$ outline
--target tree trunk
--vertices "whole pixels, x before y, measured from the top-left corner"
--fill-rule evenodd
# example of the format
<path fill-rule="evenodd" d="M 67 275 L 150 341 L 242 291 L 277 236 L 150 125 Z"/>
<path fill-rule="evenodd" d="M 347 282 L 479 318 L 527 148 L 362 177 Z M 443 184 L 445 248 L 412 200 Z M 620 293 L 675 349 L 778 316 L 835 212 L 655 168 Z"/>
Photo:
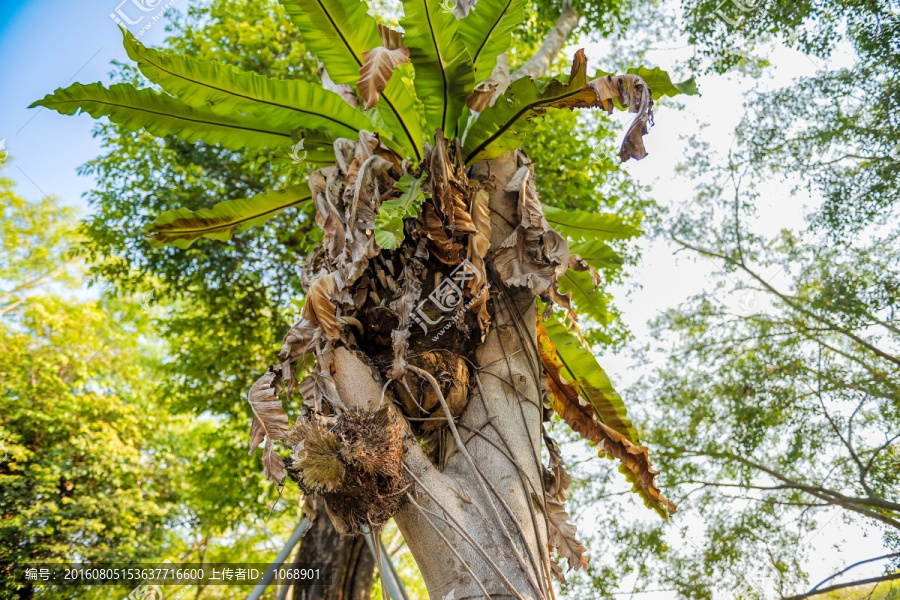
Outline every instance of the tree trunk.
<path fill-rule="evenodd" d="M 368 600 L 371 592 L 375 562 L 362 536 L 342 536 L 335 530 L 322 505 L 321 512 L 303 538 L 294 562 L 298 567 L 311 563 L 326 563 L 332 566 L 332 584 L 328 586 L 294 586 L 292 593 L 292 600 Z"/>
<path fill-rule="evenodd" d="M 395 518 L 420 568 L 432 599 L 451 597 L 460 600 L 489 597 L 534 599 L 548 597 L 547 531 L 544 519 L 540 448 L 543 410 L 539 385 L 540 362 L 536 350 L 536 309 L 532 292 L 513 293 L 494 276 L 491 291 L 493 326 L 476 354 L 480 372 L 476 369 L 472 397 L 458 428 L 474 466 L 454 447 L 442 473 L 428 464 L 422 473 L 416 473 L 415 502 L 404 507 Z M 471 177 L 490 184 L 491 250 L 507 238 L 516 225 L 518 194 L 502 191 L 518 167 L 515 152 L 475 166 Z"/>
<path fill-rule="evenodd" d="M 335 593 L 349 593 L 362 575 L 353 557 L 360 555 L 362 544 L 352 538 L 336 539 L 326 518 L 344 535 L 378 529 L 393 516 L 418 564 L 431 598 L 546 600 L 553 598 L 541 450 L 544 409 L 536 331 L 536 294 L 544 294 L 557 269 L 568 264 L 568 247 L 543 216 L 526 157 L 517 151 L 476 165 L 466 175 L 459 155 L 439 136 L 427 159 L 431 197 L 404 248 L 383 254 L 372 244 L 370 207 L 378 199 L 376 179 L 392 165 L 375 154 L 377 139 L 365 140 L 341 156 L 335 169 L 322 170 L 309 185 L 318 199 L 317 221 L 326 232 L 319 267 L 311 267 L 304 318 L 290 330 L 281 353 L 282 366 L 270 370 L 250 391 L 250 402 L 259 413 L 251 434 L 258 441 L 265 424 L 293 451 L 283 462 L 267 445 L 263 461 L 271 477 L 291 476 L 310 498 L 323 498 L 326 510 L 318 509 L 317 529 L 301 542 L 313 555 L 297 560 L 340 564 Z M 412 310 L 433 325 L 440 325 L 414 305 L 425 297 L 442 307 L 445 280 L 464 286 L 472 301 L 463 306 L 459 290 L 451 303 L 458 319 L 410 338 Z M 271 399 L 279 394 L 282 377 L 290 391 L 295 385 L 302 391 L 305 414 L 287 431 L 287 417 Z M 317 362 L 312 374 L 297 385 L 291 361 L 307 352 L 314 352 Z M 352 598 L 312 590 L 295 598 Z M 458 279 L 467 249 L 470 279 Z M 345 211 L 337 210 L 329 199 L 347 199 Z M 446 237 L 470 235 L 467 247 Z M 347 175 L 351 181 L 342 193 L 340 177 Z M 383 268 L 399 279 L 391 287 Z M 434 224 L 437 209 L 446 221 Z M 384 320 L 386 310 L 400 321 Z"/>

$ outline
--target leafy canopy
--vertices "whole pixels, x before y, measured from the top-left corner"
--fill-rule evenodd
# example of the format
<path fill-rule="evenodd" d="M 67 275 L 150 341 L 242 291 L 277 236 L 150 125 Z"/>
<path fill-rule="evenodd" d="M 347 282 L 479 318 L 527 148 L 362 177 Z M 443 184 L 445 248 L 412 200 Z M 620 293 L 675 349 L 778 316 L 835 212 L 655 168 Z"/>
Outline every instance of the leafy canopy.
<path fill-rule="evenodd" d="M 513 28 L 523 17 L 523 0 L 485 1 L 462 20 L 442 8 L 439 0 L 404 0 L 403 36 L 379 24 L 358 0 L 282 1 L 283 8 L 302 35 L 307 49 L 319 59 L 335 84 L 357 83 L 366 91 L 368 110 L 358 109 L 321 84 L 294 79 L 276 79 L 230 66 L 147 48 L 123 30 L 125 48 L 144 76 L 162 91 L 140 88 L 128 82 L 111 86 L 74 84 L 33 103 L 67 114 L 82 112 L 161 137 L 174 135 L 188 142 L 202 141 L 232 150 L 303 147 L 305 160 L 326 164 L 335 158 L 329 147 L 338 137 L 357 141 L 361 131 L 374 132 L 399 159 L 422 160 L 424 145 L 436 135 L 463 139 L 469 163 L 495 157 L 521 146 L 527 134 L 548 108 L 601 107 L 611 112 L 614 105 L 638 113 L 620 152 L 622 160 L 646 155 L 640 138 L 647 130 L 652 102 L 646 82 L 636 75 L 604 76 L 588 82 L 583 52 L 576 54 L 567 83 L 520 79 L 480 115 L 471 115 L 466 103 L 476 84 L 489 75 L 499 56 L 510 49 Z M 208 211 L 192 212 L 181 210 L 162 214 L 147 232 L 157 243 L 175 243 L 184 248 L 201 236 L 227 240 L 238 227 L 261 224 L 287 207 L 302 202 L 305 182 L 299 181 L 279 196 L 268 192 L 240 201 L 225 202 Z M 697 93 L 691 82 L 674 85 L 664 72 L 643 70 L 660 89 L 658 94 Z M 414 73 L 411 87 L 392 71 L 408 54 Z M 386 60 L 385 55 L 403 49 L 404 55 Z"/>

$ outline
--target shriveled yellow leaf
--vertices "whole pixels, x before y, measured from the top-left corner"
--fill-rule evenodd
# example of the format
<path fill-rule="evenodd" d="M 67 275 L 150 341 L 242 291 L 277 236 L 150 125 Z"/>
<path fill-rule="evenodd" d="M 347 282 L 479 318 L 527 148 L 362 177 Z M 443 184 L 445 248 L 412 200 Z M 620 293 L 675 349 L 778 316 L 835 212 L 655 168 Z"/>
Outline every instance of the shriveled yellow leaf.
<path fill-rule="evenodd" d="M 645 446 L 637 446 L 619 432 L 599 421 L 594 407 L 581 398 L 575 386 L 565 380 L 562 374 L 564 366 L 542 322 L 538 321 L 537 330 L 540 354 L 547 376 L 550 393 L 550 406 L 571 428 L 584 438 L 598 445 L 603 452 L 619 460 L 622 464 L 620 470 L 633 485 L 634 491 L 643 498 L 647 506 L 654 509 L 665 518 L 676 511 L 676 505 L 664 497 L 654 481 L 658 473 L 652 466 L 649 457 L 649 449 Z"/>

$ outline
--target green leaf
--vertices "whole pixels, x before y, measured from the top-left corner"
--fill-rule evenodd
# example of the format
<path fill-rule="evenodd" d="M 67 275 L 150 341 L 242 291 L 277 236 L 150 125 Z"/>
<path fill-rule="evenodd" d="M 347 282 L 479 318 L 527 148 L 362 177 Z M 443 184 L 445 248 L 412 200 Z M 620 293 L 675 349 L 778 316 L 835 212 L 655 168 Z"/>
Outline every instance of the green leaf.
<path fill-rule="evenodd" d="M 400 23 L 404 30 L 404 44 L 410 48 L 410 58 L 415 70 L 414 84 L 418 98 L 423 102 L 425 108 L 426 130 L 430 136 L 439 127 L 446 138 L 453 139 L 457 134 L 457 123 L 465 108 L 466 97 L 473 89 L 475 84 L 472 60 L 458 31 L 459 22 L 452 12 L 444 9 L 439 0 L 403 0 L 404 16 Z"/>
<path fill-rule="evenodd" d="M 617 270 L 624 264 L 624 260 L 612 247 L 598 239 L 594 239 L 583 243 L 570 243 L 569 245 L 571 254 L 581 256 L 585 261 L 596 269 Z"/>
<path fill-rule="evenodd" d="M 311 200 L 312 196 L 308 184 L 303 183 L 280 190 L 267 192 L 245 199 L 229 200 L 218 203 L 211 209 L 204 209 L 194 212 L 184 208 L 168 211 L 162 214 L 151 224 L 147 226 L 145 233 L 153 246 L 160 246 L 170 243 L 181 249 L 188 248 L 197 238 L 204 237 L 224 241 L 230 239 L 233 233 L 262 224 L 285 209 Z"/>
<path fill-rule="evenodd" d="M 691 78 L 679 83 L 672 82 L 669 73 L 657 67 L 651 69 L 646 67 L 641 66 L 628 69 L 626 73 L 641 77 L 651 90 L 653 99 L 657 100 L 666 96 L 689 95 L 700 95 L 696 85 L 695 78 Z M 604 77 L 614 74 L 599 70 L 595 73 L 595 77 Z"/>
<path fill-rule="evenodd" d="M 575 304 L 578 313 L 588 316 L 596 321 L 602 326 L 609 325 L 610 319 L 607 309 L 607 303 L 604 294 L 597 292 L 590 271 L 577 271 L 569 268 L 559 280 L 559 291 L 564 294 L 572 292 L 572 300 Z"/>
<path fill-rule="evenodd" d="M 310 52 L 324 64 L 331 79 L 337 84 L 355 84 L 359 76 L 359 68 L 363 65 L 362 55 L 366 51 L 382 45 L 376 21 L 367 11 L 368 7 L 365 2 L 358 0 L 280 0 L 291 20 L 301 33 L 304 43 Z"/>
<path fill-rule="evenodd" d="M 618 215 L 611 213 L 592 213 L 577 209 L 564 209 L 543 205 L 544 213 L 549 224 L 561 234 L 572 240 L 582 241 L 627 239 L 635 237 L 640 234 L 640 229 L 624 223 Z"/>
<path fill-rule="evenodd" d="M 475 81 L 479 82 L 490 76 L 496 63 L 497 57 L 510 49 L 513 29 L 524 20 L 524 0 L 480 0 L 459 23 L 459 32 L 472 58 L 475 69 Z"/>
<path fill-rule="evenodd" d="M 588 84 L 585 74 L 585 61 L 583 51 L 579 50 L 575 57 L 567 84 L 554 79 L 547 82 L 539 82 L 529 78 L 518 79 L 511 84 L 507 90 L 496 102 L 481 113 L 466 135 L 465 150 L 468 156 L 468 164 L 500 156 L 524 143 L 526 133 L 534 129 L 535 124 L 533 119 L 544 114 L 548 107 L 571 108 L 578 106 L 592 106 L 598 99 L 596 90 Z"/>
<path fill-rule="evenodd" d="M 559 320 L 552 316 L 542 321 L 550 340 L 556 348 L 558 355 L 567 371 L 566 378 L 573 382 L 581 396 L 593 406 L 601 422 L 624 436 L 633 444 L 639 445 L 639 437 L 636 429 L 628 417 L 625 405 L 606 374 L 590 350 L 583 345 Z"/>
<path fill-rule="evenodd" d="M 426 196 L 422 186 L 428 174 L 423 172 L 420 178 L 415 178 L 409 174 L 405 174 L 393 186 L 403 192 L 399 198 L 384 202 L 381 206 L 375 221 L 374 239 L 380 248 L 387 249 L 397 249 L 404 239 L 403 224 L 403 219 L 417 216 L 421 209 Z"/>
<path fill-rule="evenodd" d="M 191 107 L 176 99 L 149 89 L 139 89 L 129 84 L 116 84 L 106 88 L 99 83 L 85 85 L 76 83 L 66 89 L 61 88 L 29 107 L 42 106 L 70 116 L 84 111 L 95 118 L 108 117 L 110 121 L 121 124 L 133 130 L 144 129 L 157 136 L 174 135 L 189 142 L 201 140 L 211 144 L 219 144 L 231 150 L 257 149 L 267 147 L 274 148 L 293 143 L 290 132 L 281 132 L 266 122 L 249 116 L 235 117 L 215 114 L 207 110 Z"/>
<path fill-rule="evenodd" d="M 651 90 L 653 99 L 656 100 L 666 96 L 676 96 L 680 94 L 689 95 L 700 95 L 693 77 L 685 81 L 678 83 L 673 83 L 669 74 L 658 67 L 651 69 L 644 67 L 630 68 L 626 73 L 640 76 Z"/>
<path fill-rule="evenodd" d="M 652 102 L 648 88 L 636 75 L 621 75 L 614 77 L 603 77 L 587 82 L 585 73 L 586 63 L 583 50 L 579 50 L 574 57 L 568 81 L 564 83 L 556 79 L 541 81 L 525 78 L 514 81 L 503 95 L 491 106 L 484 110 L 466 134 L 465 149 L 469 164 L 498 157 L 522 145 L 528 132 L 532 131 L 536 125 L 535 118 L 544 115 L 548 108 L 582 108 L 599 107 L 611 112 L 614 107 L 629 107 L 629 111 L 637 113 L 629 128 L 620 151 L 620 157 L 623 161 L 633 158 L 640 159 L 647 155 L 641 138 L 649 129 Z"/>
<path fill-rule="evenodd" d="M 367 5 L 357 0 L 280 0 L 292 21 L 299 30 L 308 49 L 324 64 L 329 75 L 335 83 L 356 85 L 360 75 L 359 70 L 364 62 L 362 53 L 382 45 L 375 19 L 367 13 Z M 423 135 L 412 95 L 407 90 L 399 77 L 392 77 L 382 94 L 378 104 L 380 116 L 401 145 L 418 160 L 422 159 Z"/>
<path fill-rule="evenodd" d="M 358 138 L 359 131 L 376 129 L 367 116 L 346 103 L 340 95 L 325 89 L 321 85 L 297 80 L 275 80 L 256 73 L 246 72 L 229 65 L 197 61 L 187 57 L 155 50 L 144 46 L 123 29 L 125 49 L 148 79 L 189 105 L 223 115 L 250 114 L 262 121 L 268 122 L 279 131 L 288 133 L 301 127 L 325 132 L 334 137 Z M 399 146 L 389 140 L 389 134 L 381 132 L 386 145 L 392 145 L 394 150 L 399 151 Z"/>

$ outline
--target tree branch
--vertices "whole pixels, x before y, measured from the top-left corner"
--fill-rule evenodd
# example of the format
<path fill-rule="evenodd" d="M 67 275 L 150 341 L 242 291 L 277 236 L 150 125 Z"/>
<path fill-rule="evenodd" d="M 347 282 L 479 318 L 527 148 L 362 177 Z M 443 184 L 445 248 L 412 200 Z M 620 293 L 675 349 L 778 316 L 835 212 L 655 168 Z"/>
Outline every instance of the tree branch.
<path fill-rule="evenodd" d="M 529 59 L 527 63 L 513 73 L 510 79 L 513 81 L 526 77 L 538 78 L 544 76 L 548 71 L 552 62 L 561 50 L 566 40 L 578 24 L 580 16 L 570 4 L 566 2 L 553 28 L 549 31 L 537 52 Z"/>
<path fill-rule="evenodd" d="M 709 452 L 693 451 L 682 448 L 675 448 L 685 453 L 714 458 L 722 458 L 736 461 L 766 474 L 783 483 L 788 488 L 799 490 L 831 504 L 840 506 L 845 509 L 880 521 L 896 529 L 900 529 L 900 521 L 878 512 L 872 509 L 886 510 L 892 512 L 900 512 L 900 504 L 892 502 L 879 498 L 859 498 L 849 497 L 836 491 L 813 485 L 798 482 L 773 469 L 741 456 L 728 452 Z"/>
<path fill-rule="evenodd" d="M 850 565 L 839 572 L 834 574 L 823 580 L 811 589 L 810 592 L 813 592 L 829 581 L 834 579 L 856 567 L 888 558 L 900 556 L 900 552 L 884 555 L 856 562 Z"/>
<path fill-rule="evenodd" d="M 841 334 L 850 339 L 879 357 L 900 366 L 900 358 L 891 355 L 870 343 L 851 331 L 840 327 L 825 317 L 817 314 L 813 311 L 800 305 L 795 299 L 781 292 L 768 283 L 764 278 L 751 269 L 744 263 L 726 255 L 720 254 L 713 251 L 690 244 L 677 238 L 673 234 L 672 239 L 678 244 L 705 256 L 717 258 L 741 269 L 760 284 L 769 292 L 777 297 L 785 304 L 796 311 L 818 322 L 834 328 Z"/>
<path fill-rule="evenodd" d="M 900 579 L 900 573 L 894 573 L 894 574 L 860 580 L 839 584 L 825 588 L 789 597 L 782 597 L 782 600 L 804 600 L 813 596 L 817 596 L 849 587 L 856 587 L 864 585 Z"/>

